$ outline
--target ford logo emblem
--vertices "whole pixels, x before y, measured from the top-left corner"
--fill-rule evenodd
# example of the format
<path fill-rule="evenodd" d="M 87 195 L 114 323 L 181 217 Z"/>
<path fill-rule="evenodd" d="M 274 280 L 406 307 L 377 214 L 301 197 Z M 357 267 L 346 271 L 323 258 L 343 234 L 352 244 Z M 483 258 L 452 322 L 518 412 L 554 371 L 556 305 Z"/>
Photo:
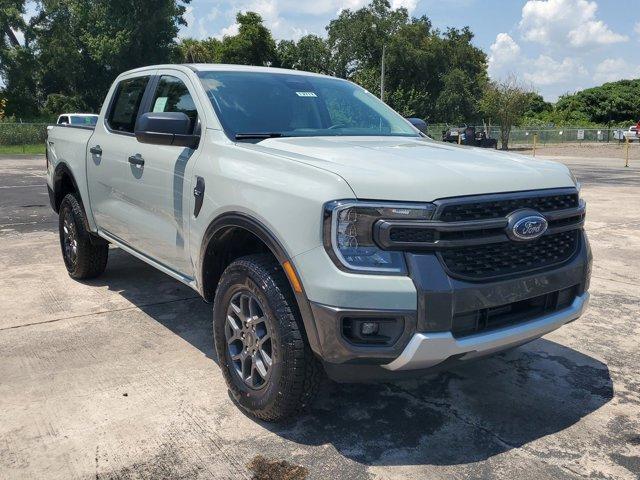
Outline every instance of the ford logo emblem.
<path fill-rule="evenodd" d="M 543 235 L 546 231 L 548 227 L 548 222 L 544 217 L 536 212 L 530 211 L 523 211 L 519 212 L 515 212 L 509 217 L 509 221 L 507 229 L 507 234 L 512 240 L 521 241 L 533 240 Z"/>

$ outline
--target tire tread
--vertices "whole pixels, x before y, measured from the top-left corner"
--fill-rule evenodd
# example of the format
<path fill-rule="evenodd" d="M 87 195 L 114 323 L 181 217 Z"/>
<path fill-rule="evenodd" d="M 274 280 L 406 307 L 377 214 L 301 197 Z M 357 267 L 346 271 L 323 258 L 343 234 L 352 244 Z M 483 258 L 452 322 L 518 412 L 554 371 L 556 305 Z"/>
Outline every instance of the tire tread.
<path fill-rule="evenodd" d="M 274 257 L 268 254 L 254 254 L 237 259 L 227 267 L 218 287 L 216 298 L 221 298 L 220 289 L 225 287 L 224 277 L 229 271 L 240 269 L 251 272 L 251 276 L 266 294 L 277 321 L 281 323 L 282 331 L 286 334 L 281 340 L 282 348 L 287 354 L 283 360 L 285 371 L 282 376 L 279 391 L 280 395 L 264 409 L 249 411 L 257 418 L 267 421 L 279 421 L 295 415 L 309 405 L 319 388 L 322 377 L 322 370 L 305 337 L 304 330 L 296 302 L 283 270 Z M 232 377 L 225 364 L 223 371 L 227 383 L 235 398 L 239 400 L 239 391 L 234 385 Z M 224 352 L 219 352 L 219 358 L 223 356 Z M 221 367 L 225 362 L 221 359 Z"/>

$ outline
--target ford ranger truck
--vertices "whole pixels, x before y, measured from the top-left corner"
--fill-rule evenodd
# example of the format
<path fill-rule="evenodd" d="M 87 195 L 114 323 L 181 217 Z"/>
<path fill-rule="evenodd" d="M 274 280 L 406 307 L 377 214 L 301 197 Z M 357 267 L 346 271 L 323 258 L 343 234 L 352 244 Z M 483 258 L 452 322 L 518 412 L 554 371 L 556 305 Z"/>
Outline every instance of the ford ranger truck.
<path fill-rule="evenodd" d="M 232 396 L 241 407 L 260 419 L 275 421 L 291 416 L 310 402 L 324 374 L 339 382 L 389 381 L 451 367 L 529 342 L 579 317 L 587 304 L 592 255 L 584 232 L 585 210 L 578 183 L 567 167 L 554 162 L 433 141 L 369 92 L 351 82 L 322 75 L 271 68 L 204 64 L 151 66 L 120 74 L 108 92 L 96 126 L 53 126 L 47 137 L 47 179 L 51 204 L 58 214 L 62 258 L 71 278 L 95 278 L 105 270 L 110 247 L 117 247 L 195 289 L 213 308 L 214 343 L 221 369 Z"/>

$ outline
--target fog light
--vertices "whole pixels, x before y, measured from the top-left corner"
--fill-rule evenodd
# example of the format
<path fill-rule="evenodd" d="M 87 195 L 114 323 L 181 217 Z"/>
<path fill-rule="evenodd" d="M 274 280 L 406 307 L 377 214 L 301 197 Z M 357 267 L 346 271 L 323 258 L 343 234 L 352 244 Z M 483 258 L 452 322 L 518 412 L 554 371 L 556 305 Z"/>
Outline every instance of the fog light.
<path fill-rule="evenodd" d="M 379 329 L 379 324 L 376 322 L 363 322 L 361 325 L 361 331 L 362 335 L 374 335 L 378 333 Z"/>

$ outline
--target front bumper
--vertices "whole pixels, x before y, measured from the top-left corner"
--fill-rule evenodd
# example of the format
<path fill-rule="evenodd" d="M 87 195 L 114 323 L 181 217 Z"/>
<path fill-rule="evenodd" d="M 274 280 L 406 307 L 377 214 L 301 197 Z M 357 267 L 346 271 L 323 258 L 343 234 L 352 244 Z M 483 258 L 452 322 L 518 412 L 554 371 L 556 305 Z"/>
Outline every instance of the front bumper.
<path fill-rule="evenodd" d="M 459 339 L 454 338 L 450 332 L 434 333 L 416 333 L 399 356 L 393 361 L 383 367 L 391 371 L 429 368 L 455 356 L 460 360 L 466 360 L 481 357 L 519 345 L 540 337 L 581 316 L 589 301 L 589 293 L 585 292 L 574 300 L 570 307 L 521 324 Z"/>
<path fill-rule="evenodd" d="M 318 301 L 310 294 L 312 319 L 315 333 L 312 347 L 325 364 L 328 373 L 333 377 L 349 377 L 346 381 L 361 380 L 359 370 L 375 381 L 377 375 L 383 380 L 400 373 L 418 372 L 487 355 L 531 341 L 579 317 L 588 302 L 588 289 L 592 258 L 587 239 L 583 231 L 579 249 L 571 260 L 560 266 L 519 277 L 488 282 L 470 282 L 450 277 L 434 253 L 406 254 L 410 277 L 373 278 L 369 281 L 395 286 L 385 293 L 378 291 L 374 296 L 337 294 L 345 302 L 332 305 L 348 305 L 347 298 L 356 302 L 356 306 L 338 307 Z M 456 319 L 481 309 L 494 309 L 563 291 L 570 288 L 574 295 L 573 299 L 552 311 L 544 311 L 514 322 L 474 334 L 458 335 L 453 332 Z M 402 328 L 391 344 L 383 345 L 355 344 L 344 336 L 344 318 L 357 319 L 382 317 L 397 319 Z M 322 277 L 323 297 L 329 297 L 333 289 L 339 289 L 347 282 L 333 281 L 329 274 Z M 407 301 L 406 280 L 412 281 L 413 298 Z M 351 277 L 351 290 L 361 284 Z M 373 305 L 366 309 L 370 299 Z"/>

